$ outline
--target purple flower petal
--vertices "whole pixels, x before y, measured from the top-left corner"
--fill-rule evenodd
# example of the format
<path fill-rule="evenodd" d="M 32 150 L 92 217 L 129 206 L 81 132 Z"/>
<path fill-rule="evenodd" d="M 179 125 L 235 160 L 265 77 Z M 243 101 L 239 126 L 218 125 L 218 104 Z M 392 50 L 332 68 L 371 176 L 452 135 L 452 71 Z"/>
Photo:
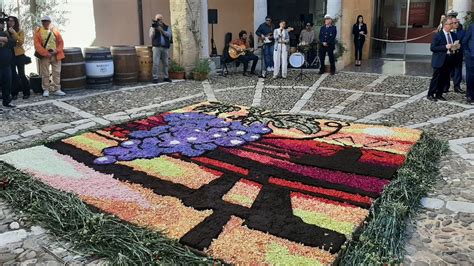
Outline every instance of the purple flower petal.
<path fill-rule="evenodd" d="M 227 138 L 223 138 L 214 140 L 214 143 L 218 145 L 218 146 L 231 147 L 239 146 L 245 143 L 245 140 L 241 139 L 243 138 L 233 137 L 229 137 Z"/>

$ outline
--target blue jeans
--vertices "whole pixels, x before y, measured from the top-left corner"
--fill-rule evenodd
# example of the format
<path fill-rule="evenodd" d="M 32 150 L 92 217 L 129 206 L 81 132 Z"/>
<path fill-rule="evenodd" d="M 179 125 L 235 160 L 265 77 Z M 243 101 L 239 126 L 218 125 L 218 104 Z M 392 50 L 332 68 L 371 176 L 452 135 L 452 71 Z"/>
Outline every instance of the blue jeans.
<path fill-rule="evenodd" d="M 11 96 L 12 78 L 11 69 L 10 65 L 4 67 L 0 67 L 0 85 L 2 89 L 2 102 L 4 106 L 7 106 L 11 101 Z"/>
<path fill-rule="evenodd" d="M 273 52 L 274 46 L 272 45 L 264 45 L 263 51 L 264 53 L 264 57 L 265 67 L 274 67 L 273 56 Z"/>

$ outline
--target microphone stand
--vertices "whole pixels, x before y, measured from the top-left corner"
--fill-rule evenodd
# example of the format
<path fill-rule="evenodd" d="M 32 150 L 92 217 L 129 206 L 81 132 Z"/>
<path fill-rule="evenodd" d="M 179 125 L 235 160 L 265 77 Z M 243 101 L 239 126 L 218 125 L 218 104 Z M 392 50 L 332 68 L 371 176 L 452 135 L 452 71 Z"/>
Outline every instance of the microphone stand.
<path fill-rule="evenodd" d="M 280 62 L 280 66 L 279 73 L 281 68 L 281 74 L 283 77 L 283 61 L 282 56 L 283 44 L 282 39 L 284 31 L 284 29 L 282 29 L 281 28 L 279 37 L 280 47 L 280 52 L 279 56 Z"/>

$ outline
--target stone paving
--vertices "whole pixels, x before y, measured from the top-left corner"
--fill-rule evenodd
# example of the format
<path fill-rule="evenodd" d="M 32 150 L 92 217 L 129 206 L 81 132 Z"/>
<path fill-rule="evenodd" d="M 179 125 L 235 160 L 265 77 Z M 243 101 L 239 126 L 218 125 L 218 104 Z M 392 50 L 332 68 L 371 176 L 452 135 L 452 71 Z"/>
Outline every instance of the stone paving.
<path fill-rule="evenodd" d="M 421 201 L 424 207 L 409 227 L 406 264 L 423 265 L 474 264 L 474 106 L 465 104 L 461 96 L 452 92 L 446 95 L 450 101 L 433 103 L 425 99 L 429 78 L 341 72 L 334 76 L 306 73 L 308 78 L 301 80 L 293 79 L 298 75 L 298 71 L 290 71 L 288 80 L 275 80 L 241 76 L 236 74 L 225 77 L 213 77 L 205 82 L 181 81 L 170 84 L 142 84 L 137 86 L 114 88 L 109 90 L 80 91 L 63 98 L 56 97 L 44 98 L 36 95 L 29 100 L 17 100 L 18 108 L 0 112 L 0 154 L 50 139 L 74 135 L 82 131 L 153 114 L 160 111 L 173 109 L 206 100 L 218 100 L 223 102 L 318 116 L 318 117 L 370 123 L 378 123 L 422 129 L 433 133 L 438 137 L 449 141 L 450 151 L 442 159 L 441 168 L 442 178 L 438 183 L 435 191 Z M 19 212 L 14 211 L 0 200 L 0 265 L 24 265 L 101 264 L 105 262 L 72 251 L 68 243 L 57 241 L 39 226 L 32 224 Z"/>

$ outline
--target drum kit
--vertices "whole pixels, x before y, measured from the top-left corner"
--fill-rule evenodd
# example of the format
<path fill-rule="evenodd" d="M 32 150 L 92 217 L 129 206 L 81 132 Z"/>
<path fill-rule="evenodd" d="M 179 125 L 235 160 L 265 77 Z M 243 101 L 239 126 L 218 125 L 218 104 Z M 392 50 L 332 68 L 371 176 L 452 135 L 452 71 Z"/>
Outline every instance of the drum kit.
<path fill-rule="evenodd" d="M 315 43 L 311 44 L 304 42 L 300 42 L 297 48 L 293 46 L 294 50 L 290 50 L 291 54 L 290 53 L 289 61 L 290 65 L 294 68 L 299 68 L 300 72 L 295 79 L 302 79 L 307 77 L 303 72 L 303 67 L 310 68 L 308 67 L 319 68 L 320 66 L 320 62 L 317 51 L 317 46 Z M 310 54 L 313 55 L 314 59 L 310 57 Z"/>
<path fill-rule="evenodd" d="M 300 72 L 295 79 L 299 79 L 308 78 L 303 72 L 303 67 L 308 68 L 314 68 L 319 69 L 320 65 L 320 62 L 318 54 L 317 44 L 313 43 L 309 44 L 305 42 L 300 42 L 297 47 L 290 47 L 290 55 L 288 61 L 290 65 L 294 68 L 299 68 Z M 261 77 L 265 78 L 266 74 L 264 67 L 264 60 L 261 60 L 262 68 L 262 72 Z"/>

